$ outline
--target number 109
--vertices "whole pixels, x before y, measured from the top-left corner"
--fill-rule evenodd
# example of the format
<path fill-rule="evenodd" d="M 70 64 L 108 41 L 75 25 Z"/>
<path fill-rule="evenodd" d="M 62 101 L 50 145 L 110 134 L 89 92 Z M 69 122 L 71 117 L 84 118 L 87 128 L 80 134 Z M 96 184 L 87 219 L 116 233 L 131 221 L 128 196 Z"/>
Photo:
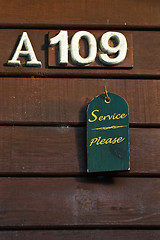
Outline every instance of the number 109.
<path fill-rule="evenodd" d="M 99 49 L 97 51 L 97 43 L 95 38 L 94 35 L 87 31 L 79 31 L 74 34 L 71 40 L 70 46 L 69 48 L 68 37 L 68 31 L 64 30 L 61 30 L 57 35 L 50 39 L 50 46 L 59 45 L 59 64 L 63 65 L 67 65 L 68 64 L 69 52 L 70 50 L 71 59 L 73 63 L 74 64 L 83 66 L 88 65 L 95 61 L 96 56 L 98 55 L 99 61 L 104 65 L 112 66 L 115 65 L 119 64 L 125 60 L 127 52 L 127 42 L 125 37 L 122 33 L 116 32 L 107 32 L 102 35 L 100 39 Z M 81 39 L 85 39 L 87 41 L 88 45 L 88 56 L 84 57 L 83 58 L 80 54 L 80 47 L 79 43 Z M 111 46 L 110 41 L 115 42 L 114 46 Z"/>

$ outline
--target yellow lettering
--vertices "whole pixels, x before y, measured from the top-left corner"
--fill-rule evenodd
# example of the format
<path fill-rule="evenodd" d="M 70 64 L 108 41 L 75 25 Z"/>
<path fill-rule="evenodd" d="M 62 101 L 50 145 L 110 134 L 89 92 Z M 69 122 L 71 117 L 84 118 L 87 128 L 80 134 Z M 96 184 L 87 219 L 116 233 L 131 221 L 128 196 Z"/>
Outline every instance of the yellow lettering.
<path fill-rule="evenodd" d="M 108 138 L 105 143 L 105 144 L 112 143 L 112 138 Z"/>
<path fill-rule="evenodd" d="M 102 139 L 100 142 L 101 145 L 105 143 L 106 139 Z"/>
<path fill-rule="evenodd" d="M 128 114 L 123 114 L 125 113 L 121 114 L 121 119 L 125 118 L 127 115 Z"/>
<path fill-rule="evenodd" d="M 121 119 L 125 119 L 123 118 L 127 117 L 127 114 L 124 113 L 120 114 L 114 113 L 113 115 L 109 115 L 109 114 L 105 116 L 99 116 L 99 119 L 97 116 L 95 113 L 95 112 L 99 112 L 99 110 L 95 109 L 97 110 L 93 110 L 91 114 L 94 118 L 92 119 L 87 120 L 90 122 L 94 122 L 98 119 L 98 121 L 103 121 L 107 119 L 108 117 L 108 120 L 112 120 L 110 119 L 116 120 L 117 118 L 117 120 L 121 118 Z"/>
<path fill-rule="evenodd" d="M 101 139 L 101 138 L 100 136 L 96 144 L 97 145 L 101 144 L 99 143 Z"/>
<path fill-rule="evenodd" d="M 116 118 L 115 116 L 116 119 L 120 119 L 121 115 L 121 114 L 117 114 Z M 117 116 L 119 115 L 119 117 Z"/>
<path fill-rule="evenodd" d="M 91 138 L 90 146 L 98 140 L 98 138 L 93 138 L 92 140 Z"/>
<path fill-rule="evenodd" d="M 125 138 L 121 137 L 120 136 L 117 140 L 117 143 L 119 143 L 125 140 Z"/>
<path fill-rule="evenodd" d="M 99 138 L 95 138 L 91 139 L 90 144 L 91 147 L 94 143 L 97 145 L 109 144 L 113 144 L 120 143 L 126 139 L 122 137 L 119 137 L 118 140 L 116 136 L 113 140 L 113 138 L 103 139 L 101 138 L 103 137 L 97 137 Z"/>
<path fill-rule="evenodd" d="M 100 110 L 96 110 L 92 111 L 91 115 L 95 118 L 92 120 L 90 119 L 87 121 L 92 122 L 93 122 L 97 120 L 97 116 L 93 113 L 97 111 L 98 113 L 99 111 Z"/>
<path fill-rule="evenodd" d="M 117 141 L 117 137 L 113 139 L 115 140 L 112 141 L 112 144 L 115 144 Z"/>
<path fill-rule="evenodd" d="M 100 121 L 104 120 L 104 117 L 102 116 L 100 116 L 98 120 Z"/>
<path fill-rule="evenodd" d="M 105 116 L 104 117 L 104 121 L 108 116 L 108 118 L 110 121 L 112 117 L 109 115 Z"/>
<path fill-rule="evenodd" d="M 113 113 L 115 114 L 111 116 L 113 119 L 114 121 L 116 113 Z"/>

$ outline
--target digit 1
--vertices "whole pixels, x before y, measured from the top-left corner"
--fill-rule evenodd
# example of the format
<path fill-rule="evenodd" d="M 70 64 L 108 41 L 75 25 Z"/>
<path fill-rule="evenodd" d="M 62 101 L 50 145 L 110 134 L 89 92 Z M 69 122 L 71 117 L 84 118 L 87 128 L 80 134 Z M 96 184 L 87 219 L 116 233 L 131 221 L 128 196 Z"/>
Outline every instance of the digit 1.
<path fill-rule="evenodd" d="M 107 32 L 103 34 L 100 40 L 100 49 L 103 51 L 99 53 L 99 59 L 103 64 L 108 65 L 115 65 L 121 63 L 125 59 L 127 52 L 127 42 L 125 37 L 122 33 L 116 32 Z M 114 47 L 109 46 L 109 40 L 113 40 L 116 42 L 116 46 Z M 114 58 L 110 58 L 109 56 L 113 54 L 117 54 L 118 55 Z"/>
<path fill-rule="evenodd" d="M 71 45 L 71 57 L 73 62 L 79 65 L 85 65 L 89 64 L 95 60 L 97 52 L 97 45 L 95 37 L 90 33 L 86 31 L 80 31 L 76 33 L 75 33 L 73 37 L 72 36 Z M 79 42 L 81 38 L 85 38 L 88 42 L 89 49 L 89 53 L 87 57 L 85 58 L 81 57 L 79 53 Z"/>
<path fill-rule="evenodd" d="M 68 32 L 63 30 L 61 30 L 56 36 L 50 39 L 50 46 L 51 46 L 55 45 L 59 43 L 59 63 L 62 64 L 67 64 L 68 62 Z"/>

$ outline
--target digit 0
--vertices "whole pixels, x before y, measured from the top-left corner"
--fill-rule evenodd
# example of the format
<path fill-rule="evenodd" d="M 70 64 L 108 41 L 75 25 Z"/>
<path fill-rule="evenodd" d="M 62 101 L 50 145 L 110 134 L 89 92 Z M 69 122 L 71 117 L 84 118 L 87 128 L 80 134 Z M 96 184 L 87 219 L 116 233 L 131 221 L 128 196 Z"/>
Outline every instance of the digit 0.
<path fill-rule="evenodd" d="M 75 33 L 73 37 L 72 36 L 71 45 L 71 57 L 73 62 L 79 65 L 85 65 L 89 64 L 95 60 L 97 52 L 97 45 L 95 37 L 90 33 L 86 31 L 80 31 L 76 33 Z M 79 51 L 79 42 L 81 38 L 85 38 L 88 42 L 89 49 L 89 53 L 87 57 L 85 58 L 81 57 Z"/>

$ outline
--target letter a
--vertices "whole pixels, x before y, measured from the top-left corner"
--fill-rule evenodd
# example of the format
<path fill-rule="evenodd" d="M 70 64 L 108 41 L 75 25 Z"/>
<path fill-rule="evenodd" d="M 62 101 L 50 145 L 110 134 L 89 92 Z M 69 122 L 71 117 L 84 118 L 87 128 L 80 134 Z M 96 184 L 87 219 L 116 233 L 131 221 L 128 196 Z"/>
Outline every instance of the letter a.
<path fill-rule="evenodd" d="M 22 57 L 28 57 L 29 61 L 26 61 L 26 66 L 39 67 L 41 66 L 41 61 L 38 61 L 36 57 L 30 41 L 28 37 L 27 32 L 23 32 L 22 36 L 21 37 L 20 41 L 17 47 L 13 57 L 11 60 L 8 60 L 7 65 L 12 66 L 19 66 L 20 64 L 20 60 L 17 60 L 19 56 Z M 22 50 L 23 45 L 23 43 L 26 50 Z"/>

